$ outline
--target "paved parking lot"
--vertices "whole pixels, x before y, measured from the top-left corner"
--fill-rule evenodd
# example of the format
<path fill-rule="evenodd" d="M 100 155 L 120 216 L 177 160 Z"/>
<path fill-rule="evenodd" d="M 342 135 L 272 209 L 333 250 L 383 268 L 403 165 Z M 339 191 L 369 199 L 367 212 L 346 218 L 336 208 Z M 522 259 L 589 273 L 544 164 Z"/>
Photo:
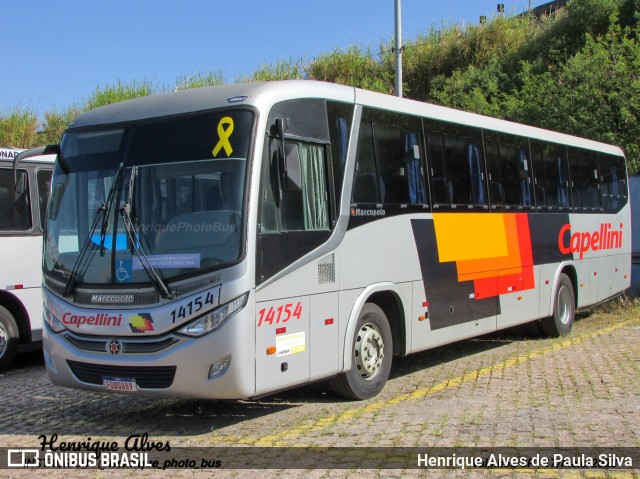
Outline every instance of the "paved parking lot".
<path fill-rule="evenodd" d="M 0 417 L 0 442 L 2 446 L 37 447 L 39 434 L 56 434 L 65 441 L 86 439 L 123 442 L 129 435 L 147 433 L 152 441 L 168 441 L 173 448 L 184 446 L 214 447 L 231 446 L 484 447 L 640 447 L 640 304 L 612 304 L 580 316 L 570 338 L 540 339 L 534 327 L 524 327 L 452 345 L 395 360 L 390 381 L 380 396 L 364 402 L 346 402 L 331 395 L 322 383 L 254 401 L 160 400 L 127 396 L 96 394 L 56 387 L 48 382 L 40 354 L 21 355 L 15 368 L 0 377 L 1 412 Z M 518 470 L 500 469 L 465 471 L 435 470 L 324 470 L 310 471 L 310 477 L 400 477 L 415 475 L 439 477 L 640 477 L 640 471 L 566 470 Z M 171 476 L 273 477 L 276 470 L 216 470 L 208 471 L 172 470 Z M 46 471 L 47 477 L 113 477 L 113 471 Z M 277 471 L 278 475 L 299 477 L 299 470 Z M 142 471 L 148 477 L 167 477 L 161 471 Z M 133 471 L 115 471 L 118 477 L 132 477 Z M 26 477 L 27 471 L 6 471 L 17 477 Z"/>

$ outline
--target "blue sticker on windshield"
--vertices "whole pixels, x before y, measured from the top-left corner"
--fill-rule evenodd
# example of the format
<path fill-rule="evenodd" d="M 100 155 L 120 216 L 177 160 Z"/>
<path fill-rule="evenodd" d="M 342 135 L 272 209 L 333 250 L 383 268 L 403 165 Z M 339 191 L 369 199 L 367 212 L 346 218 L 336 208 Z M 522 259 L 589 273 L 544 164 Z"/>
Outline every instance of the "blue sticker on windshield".
<path fill-rule="evenodd" d="M 127 249 L 127 237 L 125 233 L 121 234 L 116 234 L 116 250 L 123 250 Z M 113 242 L 113 236 L 110 234 L 106 234 L 105 237 L 104 246 L 107 250 L 111 250 Z M 99 246 L 101 243 L 101 235 L 96 233 L 91 236 L 91 241 Z"/>
<path fill-rule="evenodd" d="M 200 268 L 200 253 L 195 253 L 193 254 L 171 254 L 149 255 L 146 257 L 152 267 L 160 269 L 187 268 Z M 132 261 L 132 270 L 139 270 L 144 269 L 139 258 L 133 256 Z"/>

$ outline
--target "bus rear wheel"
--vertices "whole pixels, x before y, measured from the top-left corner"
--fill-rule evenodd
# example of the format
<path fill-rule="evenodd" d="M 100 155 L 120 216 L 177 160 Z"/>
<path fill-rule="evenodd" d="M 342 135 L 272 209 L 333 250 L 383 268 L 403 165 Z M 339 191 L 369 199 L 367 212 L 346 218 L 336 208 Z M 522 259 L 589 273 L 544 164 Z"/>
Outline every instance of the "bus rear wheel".
<path fill-rule="evenodd" d="M 561 273 L 557 283 L 554 295 L 553 314 L 549 317 L 541 320 L 541 325 L 544 333 L 550 337 L 557 337 L 564 336 L 570 333 L 573 325 L 575 314 L 575 295 L 573 285 L 569 277 L 565 274 Z"/>
<path fill-rule="evenodd" d="M 19 332 L 18 327 L 13 317 L 8 310 L 0 306 L 0 372 L 6 371 L 11 365 L 18 351 L 19 339 Z"/>
<path fill-rule="evenodd" d="M 392 336 L 390 327 L 384 311 L 378 306 L 372 303 L 366 303 L 363 308 L 357 322 L 351 348 L 352 369 L 331 380 L 331 387 L 335 393 L 348 399 L 361 400 L 368 399 L 375 396 L 381 392 L 390 374 L 393 353 Z"/>

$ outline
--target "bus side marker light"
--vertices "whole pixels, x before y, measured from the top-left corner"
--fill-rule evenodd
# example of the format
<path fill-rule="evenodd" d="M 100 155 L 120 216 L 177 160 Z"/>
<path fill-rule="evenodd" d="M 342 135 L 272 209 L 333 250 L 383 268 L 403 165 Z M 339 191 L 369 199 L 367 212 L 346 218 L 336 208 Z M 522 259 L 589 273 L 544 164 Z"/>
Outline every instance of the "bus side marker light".
<path fill-rule="evenodd" d="M 426 318 L 426 316 L 419 316 L 419 321 L 424 321 Z"/>
<path fill-rule="evenodd" d="M 518 296 L 517 299 L 519 301 L 521 301 L 523 298 L 523 296 Z"/>
<path fill-rule="evenodd" d="M 19 284 L 15 285 L 7 285 L 6 290 L 16 290 L 23 289 L 24 287 L 24 285 L 22 284 Z"/>
<path fill-rule="evenodd" d="M 276 353 L 276 348 L 275 346 L 271 346 L 266 349 L 266 354 L 268 355 L 272 355 Z"/>
<path fill-rule="evenodd" d="M 280 327 L 282 328 L 277 328 L 275 334 L 276 332 L 276 335 L 282 334 L 286 333 L 286 327 Z"/>
<path fill-rule="evenodd" d="M 549 280 L 545 280 L 545 285 L 549 285 L 550 281 Z"/>
<path fill-rule="evenodd" d="M 594 277 L 597 276 L 598 273 L 596 272 L 594 272 Z"/>
<path fill-rule="evenodd" d="M 334 318 L 328 318 L 327 320 L 326 318 L 324 322 L 325 326 L 329 325 L 333 325 L 334 323 Z"/>
<path fill-rule="evenodd" d="M 580 283 L 580 287 L 584 287 L 585 285 L 585 283 Z"/>

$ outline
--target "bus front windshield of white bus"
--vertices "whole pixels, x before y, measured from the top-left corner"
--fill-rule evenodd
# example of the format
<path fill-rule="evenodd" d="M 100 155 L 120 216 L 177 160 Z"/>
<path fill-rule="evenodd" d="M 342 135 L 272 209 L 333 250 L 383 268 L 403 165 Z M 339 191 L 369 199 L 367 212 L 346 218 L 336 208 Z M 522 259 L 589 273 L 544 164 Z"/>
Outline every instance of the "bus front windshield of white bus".
<path fill-rule="evenodd" d="M 64 135 L 61 144 L 61 157 L 56 165 L 52 182 L 52 195 L 48 213 L 44 260 L 44 272 L 66 284 L 95 284 L 160 283 L 162 289 L 166 282 L 222 268 L 234 263 L 242 257 L 244 204 L 248 152 L 254 115 L 246 109 L 169 118 L 114 128 L 72 130 Z"/>

